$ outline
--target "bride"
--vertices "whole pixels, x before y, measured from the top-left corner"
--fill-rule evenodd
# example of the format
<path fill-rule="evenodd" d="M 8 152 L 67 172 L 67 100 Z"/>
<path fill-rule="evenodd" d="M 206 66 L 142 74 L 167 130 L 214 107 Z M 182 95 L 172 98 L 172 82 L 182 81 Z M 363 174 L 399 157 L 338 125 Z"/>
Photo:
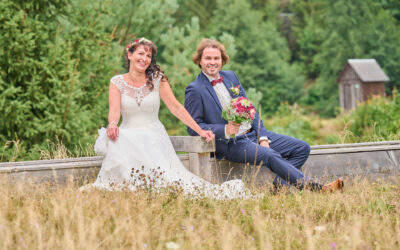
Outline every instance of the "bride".
<path fill-rule="evenodd" d="M 202 130 L 185 109 L 176 99 L 172 91 L 167 78 L 156 63 L 157 49 L 153 42 L 144 38 L 140 38 L 127 46 L 126 63 L 129 73 L 118 75 L 111 78 L 109 90 L 109 113 L 108 117 L 109 123 L 107 129 L 103 128 L 99 130 L 99 136 L 95 145 L 96 154 L 104 155 L 101 169 L 95 182 L 83 188 L 92 187 L 109 190 L 119 190 L 128 188 L 133 191 L 139 188 L 153 188 L 157 190 L 166 187 L 177 188 L 192 197 L 204 196 L 217 199 L 229 199 L 245 197 L 249 195 L 241 180 L 228 181 L 220 185 L 210 183 L 193 174 L 182 165 L 174 150 L 166 130 L 158 118 L 159 107 L 161 98 L 171 112 L 184 123 L 195 131 L 208 142 L 214 139 L 214 132 Z M 118 126 L 121 114 L 123 119 L 119 127 Z"/>

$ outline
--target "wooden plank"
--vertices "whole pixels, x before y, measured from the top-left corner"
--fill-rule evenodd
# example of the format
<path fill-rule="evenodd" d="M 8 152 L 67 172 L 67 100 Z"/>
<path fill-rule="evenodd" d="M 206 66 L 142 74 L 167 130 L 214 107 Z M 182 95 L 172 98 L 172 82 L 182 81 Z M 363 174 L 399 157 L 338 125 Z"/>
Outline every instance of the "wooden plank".
<path fill-rule="evenodd" d="M 49 169 L 38 171 L 25 171 L 15 172 L 4 174 L 6 173 L 0 173 L 0 176 L 6 176 L 12 182 L 21 182 L 19 183 L 27 182 L 40 183 L 50 181 L 50 182 L 65 183 L 70 179 L 77 181 L 89 180 L 93 181 L 97 176 L 98 172 L 100 168 L 96 168 L 92 167 L 93 168 L 73 168 L 53 169 Z"/>
<path fill-rule="evenodd" d="M 380 174 L 390 176 L 392 176 L 400 174 L 400 166 L 399 162 L 400 156 L 400 150 L 389 150 L 387 151 L 351 152 L 353 153 L 311 155 L 303 167 L 303 170 L 311 176 L 315 177 L 328 176 L 364 176 L 372 174 Z"/>
<path fill-rule="evenodd" d="M 199 136 L 169 136 L 176 152 L 189 152 L 196 153 L 215 152 L 214 148 L 213 143 L 208 143 Z M 6 167 L 17 166 L 45 165 L 46 164 L 62 164 L 71 163 L 70 166 L 74 166 L 74 162 L 97 161 L 101 161 L 103 158 L 103 156 L 95 156 L 91 157 L 83 157 L 62 159 L 42 160 L 29 161 L 11 162 L 6 162 L 0 163 L 0 168 Z"/>
<path fill-rule="evenodd" d="M 97 161 L 91 161 L 73 162 L 57 163 L 49 164 L 49 163 L 41 165 L 39 164 L 24 166 L 14 166 L 4 167 L 0 168 L 0 173 L 5 172 L 11 172 L 32 171 L 36 171 L 49 170 L 58 169 L 79 168 L 85 168 L 96 167 L 100 167 L 102 162 L 103 161 L 99 160 Z"/>
<path fill-rule="evenodd" d="M 349 148 L 340 148 L 326 149 L 312 150 L 309 155 L 328 154 L 340 154 L 347 153 L 364 152 L 383 151 L 395 150 L 399 150 L 400 149 L 400 145 L 391 145 L 385 146 L 387 145 L 384 145 L 380 146 L 361 147 Z"/>
<path fill-rule="evenodd" d="M 97 156 L 95 157 L 87 157 L 66 159 L 44 160 L 30 161 L 31 165 L 25 164 L 18 164 L 12 165 L 1 163 L 5 165 L 0 167 L 0 173 L 8 173 L 30 171 L 35 171 L 56 170 L 67 169 L 90 168 L 99 168 L 101 167 L 103 156 Z M 187 164 L 189 160 L 189 156 L 185 154 L 183 155 L 178 155 L 181 161 Z M 28 163 L 26 162 L 13 162 L 16 163 Z"/>
<path fill-rule="evenodd" d="M 53 164 L 58 163 L 62 164 L 67 163 L 81 162 L 90 161 L 96 161 L 100 160 L 100 162 L 103 158 L 103 156 L 94 156 L 92 157 L 86 157 L 70 158 L 62 159 L 42 160 L 29 161 L 11 162 L 6 162 L 0 163 L 0 168 L 6 167 L 17 166 L 25 166 L 38 165 Z"/>
<path fill-rule="evenodd" d="M 217 181 L 221 183 L 225 181 L 237 179 L 242 179 L 250 183 L 255 183 L 263 185 L 271 184 L 276 175 L 275 173 L 271 171 L 268 167 L 264 166 L 258 166 L 253 164 L 247 163 L 240 163 L 230 162 L 226 160 L 217 160 L 211 159 L 210 165 L 214 169 L 217 177 Z"/>
<path fill-rule="evenodd" d="M 204 153 L 189 153 L 189 166 L 187 166 L 187 169 L 191 171 L 193 173 L 211 182 L 212 182 L 215 175 L 212 170 L 209 163 L 210 161 L 210 154 L 211 153 L 208 152 Z"/>
<path fill-rule="evenodd" d="M 387 150 L 346 152 L 331 154 L 311 154 L 301 170 L 308 176 L 324 182 L 333 180 L 338 177 L 352 177 L 357 176 L 361 177 L 380 178 L 390 179 L 400 175 L 400 148 L 393 150 Z M 258 171 L 255 182 L 261 184 L 271 183 L 276 175 L 267 166 L 262 166 L 258 169 L 252 164 L 234 163 L 224 160 L 218 162 L 220 181 L 230 180 L 237 178 L 247 178 Z"/>
<path fill-rule="evenodd" d="M 212 142 L 208 143 L 203 139 L 199 136 L 170 136 L 170 138 L 176 152 L 186 152 L 197 153 L 214 152 L 215 150 L 215 144 Z"/>
<path fill-rule="evenodd" d="M 317 149 L 324 149 L 335 148 L 339 148 L 352 147 L 350 148 L 359 147 L 369 146 L 388 145 L 400 145 L 400 140 L 394 140 L 392 141 L 371 142 L 357 143 L 341 144 L 337 144 L 319 145 L 315 145 L 311 146 L 311 148 L 312 150 Z"/>

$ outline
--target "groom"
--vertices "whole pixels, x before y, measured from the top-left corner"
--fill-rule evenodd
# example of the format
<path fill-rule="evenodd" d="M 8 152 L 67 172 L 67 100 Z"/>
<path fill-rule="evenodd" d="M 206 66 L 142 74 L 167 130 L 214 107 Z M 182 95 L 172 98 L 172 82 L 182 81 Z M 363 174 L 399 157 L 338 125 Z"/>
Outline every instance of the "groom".
<path fill-rule="evenodd" d="M 255 161 L 257 165 L 261 164 L 268 167 L 277 175 L 273 182 L 275 187 L 284 186 L 291 184 L 301 189 L 307 187 L 313 190 L 337 190 L 343 188 L 343 183 L 341 179 L 326 185 L 321 185 L 313 181 L 302 173 L 300 169 L 309 156 L 310 148 L 308 144 L 303 141 L 287 136 L 268 131 L 264 126 L 257 113 L 252 124 L 240 124 L 225 121 L 221 116 L 222 108 L 230 103 L 231 99 L 241 96 L 246 97 L 245 92 L 236 74 L 232 71 L 221 71 L 222 67 L 229 61 L 229 57 L 223 45 L 216 40 L 208 39 L 203 39 L 198 46 L 192 58 L 193 62 L 201 68 L 201 72 L 191 84 L 185 89 L 185 107 L 197 123 L 204 129 L 213 131 L 216 139 L 216 155 L 218 159 L 224 158 L 230 161 L 242 163 Z M 197 135 L 194 131 L 188 128 L 189 135 Z M 231 87 L 239 86 L 239 94 Z M 231 135 L 236 135 L 232 139 Z"/>

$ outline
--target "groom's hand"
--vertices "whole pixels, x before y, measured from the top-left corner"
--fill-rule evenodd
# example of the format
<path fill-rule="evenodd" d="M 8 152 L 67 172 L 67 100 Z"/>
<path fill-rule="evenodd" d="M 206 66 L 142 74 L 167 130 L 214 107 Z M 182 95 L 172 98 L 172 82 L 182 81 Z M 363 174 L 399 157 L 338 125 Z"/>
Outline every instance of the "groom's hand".
<path fill-rule="evenodd" d="M 235 134 L 237 134 L 241 125 L 240 123 L 236 123 L 231 121 L 232 122 L 229 122 L 226 126 L 226 133 L 230 135 Z"/>

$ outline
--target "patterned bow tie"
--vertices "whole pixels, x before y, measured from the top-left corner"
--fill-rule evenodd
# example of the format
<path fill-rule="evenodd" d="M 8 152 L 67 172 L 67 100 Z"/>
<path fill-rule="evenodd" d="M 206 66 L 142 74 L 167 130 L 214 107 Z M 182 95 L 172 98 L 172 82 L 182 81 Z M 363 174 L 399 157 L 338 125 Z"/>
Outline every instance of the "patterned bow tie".
<path fill-rule="evenodd" d="M 222 83 L 223 79 L 223 77 L 222 75 L 219 79 L 213 80 L 211 82 L 212 86 L 214 86 L 219 83 Z"/>

